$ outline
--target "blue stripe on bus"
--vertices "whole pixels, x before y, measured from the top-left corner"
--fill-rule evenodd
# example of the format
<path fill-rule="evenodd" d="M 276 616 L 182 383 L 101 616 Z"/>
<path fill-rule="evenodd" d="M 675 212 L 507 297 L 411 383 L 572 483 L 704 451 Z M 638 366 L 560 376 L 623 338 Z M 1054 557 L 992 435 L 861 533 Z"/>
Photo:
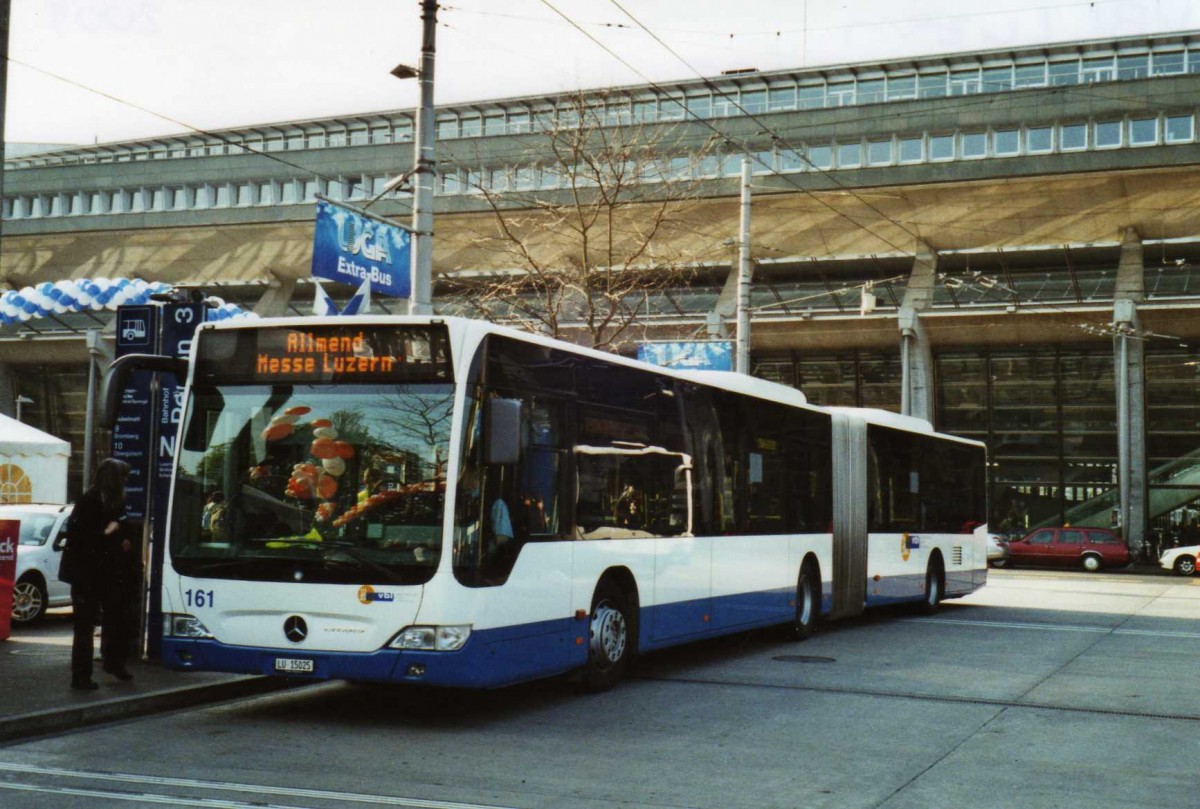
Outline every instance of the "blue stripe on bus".
<path fill-rule="evenodd" d="M 303 679 L 408 683 L 471 688 L 504 686 L 570 671 L 586 664 L 588 649 L 588 619 L 563 619 L 475 631 L 463 649 L 455 652 L 441 652 L 383 649 L 370 652 L 340 652 L 286 648 L 232 646 L 215 640 L 163 639 L 163 665 L 171 669 L 220 671 L 259 675 L 280 675 L 275 666 L 278 659 L 313 660 L 313 673 L 288 675 Z M 792 621 L 794 590 L 789 588 L 642 608 L 639 651 L 646 651 Z M 868 606 L 919 600 L 924 588 L 924 574 L 868 582 Z M 822 592 L 821 611 L 826 614 L 832 606 L 832 593 Z"/>

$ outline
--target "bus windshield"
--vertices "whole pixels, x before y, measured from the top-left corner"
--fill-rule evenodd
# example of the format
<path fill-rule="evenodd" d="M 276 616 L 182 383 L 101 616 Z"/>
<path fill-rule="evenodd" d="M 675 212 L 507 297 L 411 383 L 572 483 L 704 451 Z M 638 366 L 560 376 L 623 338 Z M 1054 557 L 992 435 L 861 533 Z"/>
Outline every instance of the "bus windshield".
<path fill-rule="evenodd" d="M 389 385 L 288 384 L 195 387 L 180 433 L 170 544 L 172 564 L 180 574 L 215 578 L 332 583 L 422 584 L 430 579 L 439 561 L 453 389 L 451 384 L 433 382 Z"/>

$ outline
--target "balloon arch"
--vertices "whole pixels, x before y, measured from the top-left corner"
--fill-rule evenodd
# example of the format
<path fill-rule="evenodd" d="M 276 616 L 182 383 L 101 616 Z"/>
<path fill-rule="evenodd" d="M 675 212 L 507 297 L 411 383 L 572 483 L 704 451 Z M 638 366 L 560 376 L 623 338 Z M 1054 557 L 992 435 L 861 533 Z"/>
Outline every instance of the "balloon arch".
<path fill-rule="evenodd" d="M 170 292 L 174 287 L 163 282 L 149 282 L 139 279 L 116 279 L 99 278 L 45 282 L 0 294 L 0 325 L 9 325 L 60 314 L 107 310 L 115 311 L 121 305 L 150 303 L 150 295 Z M 238 318 L 254 318 L 258 316 L 233 303 L 227 303 L 218 297 L 208 297 L 206 320 L 210 322 Z"/>

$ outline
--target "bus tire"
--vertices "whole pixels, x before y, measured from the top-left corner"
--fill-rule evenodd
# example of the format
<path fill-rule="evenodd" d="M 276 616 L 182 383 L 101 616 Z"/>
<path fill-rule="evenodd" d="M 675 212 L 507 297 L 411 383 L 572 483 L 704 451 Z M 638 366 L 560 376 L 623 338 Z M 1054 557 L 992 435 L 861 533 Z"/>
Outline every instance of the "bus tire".
<path fill-rule="evenodd" d="M 601 580 L 594 594 L 590 616 L 588 658 L 582 673 L 581 684 L 584 692 L 597 693 L 611 689 L 622 677 L 632 652 L 633 634 L 631 630 L 629 601 L 613 580 Z"/>
<path fill-rule="evenodd" d="M 785 627 L 785 639 L 792 641 L 803 641 L 812 636 L 820 610 L 820 599 L 819 595 L 820 581 L 814 565 L 807 561 L 802 567 L 798 577 L 795 602 L 795 611 L 792 621 Z"/>
<path fill-rule="evenodd" d="M 927 615 L 936 613 L 944 596 L 944 570 L 940 554 L 930 559 L 926 572 L 924 594 L 920 606 L 920 612 Z"/>

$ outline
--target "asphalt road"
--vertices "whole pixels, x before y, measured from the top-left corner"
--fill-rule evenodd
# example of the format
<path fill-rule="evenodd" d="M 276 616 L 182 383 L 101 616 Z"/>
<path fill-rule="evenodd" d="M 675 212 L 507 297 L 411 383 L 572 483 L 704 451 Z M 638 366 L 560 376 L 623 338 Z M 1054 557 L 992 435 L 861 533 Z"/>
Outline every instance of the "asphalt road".
<path fill-rule="evenodd" d="M 560 680 L 481 694 L 400 694 L 393 690 L 333 684 L 125 722 L 0 748 L 0 805 L 7 808 L 177 806 L 232 807 L 495 807 L 573 809 L 608 807 L 682 807 L 767 809 L 771 807 L 1088 807 L 1200 807 L 1200 578 L 994 570 L 986 589 L 927 618 L 892 610 L 828 626 L 807 643 L 783 643 L 767 632 L 710 642 L 648 656 L 631 680 L 609 693 L 584 697 Z"/>

